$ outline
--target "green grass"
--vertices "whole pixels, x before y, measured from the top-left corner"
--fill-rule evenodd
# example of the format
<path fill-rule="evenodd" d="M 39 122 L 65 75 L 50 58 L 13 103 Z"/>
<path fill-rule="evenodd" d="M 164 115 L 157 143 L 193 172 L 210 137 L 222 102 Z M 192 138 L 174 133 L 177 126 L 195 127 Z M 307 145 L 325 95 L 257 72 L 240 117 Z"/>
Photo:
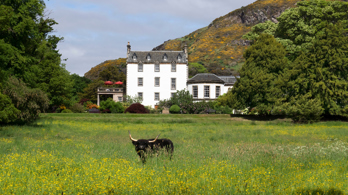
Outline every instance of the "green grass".
<path fill-rule="evenodd" d="M 227 115 L 173 115 L 123 114 L 46 114 L 33 125 L 0 127 L 0 194 L 149 194 L 308 194 L 312 193 L 327 194 L 348 193 L 348 133 L 347 122 L 325 122 L 302 125 L 280 120 L 266 122 L 232 119 Z M 150 157 L 145 165 L 141 163 L 128 136 L 128 129 L 135 139 L 146 138 L 153 138 L 161 132 L 161 138 L 170 138 L 175 144 L 174 157 L 171 161 L 165 153 L 156 157 Z"/>

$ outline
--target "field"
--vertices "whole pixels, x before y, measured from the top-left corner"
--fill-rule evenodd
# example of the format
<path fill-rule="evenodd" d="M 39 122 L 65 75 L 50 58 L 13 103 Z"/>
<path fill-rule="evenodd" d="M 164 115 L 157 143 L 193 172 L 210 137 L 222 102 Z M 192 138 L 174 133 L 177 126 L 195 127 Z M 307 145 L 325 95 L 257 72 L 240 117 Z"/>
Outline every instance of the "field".
<path fill-rule="evenodd" d="M 348 127 L 346 122 L 322 122 L 314 124 L 294 124 L 288 121 L 253 121 L 232 119 L 227 115 L 153 115 L 111 114 L 46 114 L 33 125 L 0 127 L 0 194 L 344 194 L 348 194 Z M 128 129 L 135 139 L 153 138 L 161 132 L 161 138 L 169 138 L 174 142 L 175 148 L 174 156 L 172 160 L 164 153 L 157 156 L 149 157 L 145 165 L 140 161 L 128 136 Z"/>

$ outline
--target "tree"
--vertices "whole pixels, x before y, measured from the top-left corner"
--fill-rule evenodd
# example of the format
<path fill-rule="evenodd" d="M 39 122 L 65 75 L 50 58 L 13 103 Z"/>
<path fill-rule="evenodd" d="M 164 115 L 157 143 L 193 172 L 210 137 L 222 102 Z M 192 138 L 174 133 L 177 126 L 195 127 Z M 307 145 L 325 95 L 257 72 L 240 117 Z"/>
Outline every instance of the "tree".
<path fill-rule="evenodd" d="M 73 74 L 71 75 L 70 75 L 73 82 L 73 90 L 72 92 L 73 96 L 77 96 L 78 94 L 83 92 L 83 89 L 87 87 L 91 82 L 91 80 L 83 76 L 84 77 L 82 77 L 77 74 Z"/>
<path fill-rule="evenodd" d="M 258 107 L 259 113 L 262 114 L 268 114 L 268 110 L 270 110 L 281 94 L 280 89 L 274 87 L 275 82 L 278 77 L 288 66 L 288 61 L 286 57 L 286 49 L 278 42 L 277 42 L 273 36 L 268 34 L 261 34 L 253 45 L 247 49 L 243 57 L 247 60 L 240 71 L 240 77 L 230 93 L 232 93 L 231 98 L 231 107 L 237 109 L 241 109 Z"/>
<path fill-rule="evenodd" d="M 290 102 L 294 99 L 301 99 L 302 96 L 306 96 L 309 99 L 318 99 L 320 102 L 325 114 L 332 115 L 348 115 L 348 39 L 347 34 L 348 32 L 341 23 L 336 24 L 328 24 L 317 36 L 308 52 L 302 52 L 298 58 L 293 63 L 291 69 L 282 76 L 282 80 L 279 81 L 279 87 L 286 89 L 284 93 L 286 96 L 286 102 Z"/>
<path fill-rule="evenodd" d="M 313 42 L 318 34 L 322 33 L 326 25 L 339 23 L 347 25 L 348 19 L 348 2 L 319 0 L 312 0 L 308 1 L 301 1 L 297 2 L 297 7 L 289 9 L 283 12 L 279 18 L 276 19 L 279 21 L 278 25 L 269 21 L 254 26 L 249 33 L 243 36 L 245 39 L 254 40 L 262 33 L 272 34 L 286 49 L 289 54 L 288 58 L 293 61 L 299 56 L 302 51 L 306 52 L 313 46 Z"/>
<path fill-rule="evenodd" d="M 126 81 L 126 77 L 124 73 L 120 71 L 118 67 L 114 66 L 109 66 L 99 73 L 99 77 L 98 80 L 107 81 L 114 81 L 112 82 L 120 81 L 124 82 Z"/>
<path fill-rule="evenodd" d="M 58 42 L 64 39 L 50 34 L 53 30 L 53 26 L 58 23 L 50 18 L 44 15 L 45 3 L 41 0 L 3 0 L 0 4 L 0 74 L 6 77 L 2 82 L 6 81 L 8 77 L 13 76 L 19 78 L 31 88 L 39 88 L 48 94 L 52 104 L 60 104 L 61 100 L 65 99 L 70 92 L 71 88 L 69 74 L 61 64 L 61 54 L 58 53 L 57 46 Z M 56 91 L 57 86 L 62 86 L 59 91 Z"/>
<path fill-rule="evenodd" d="M 14 107 L 20 111 L 20 114 L 13 110 L 12 118 L 14 113 L 18 114 L 17 115 L 16 119 L 12 121 L 19 123 L 26 123 L 31 122 L 39 117 L 39 114 L 44 112 L 48 109 L 49 101 L 46 94 L 41 90 L 36 88 L 34 89 L 29 88 L 25 83 L 18 79 L 14 77 L 10 77 L 4 87 L 3 93 L 8 96 L 11 100 Z M 5 97 L 5 101 L 7 101 L 7 105 L 11 106 Z"/>
<path fill-rule="evenodd" d="M 202 64 L 198 63 L 189 63 L 189 77 L 193 77 L 195 75 L 199 73 L 205 73 L 209 72 L 207 70 Z"/>
<path fill-rule="evenodd" d="M 91 83 L 87 85 L 87 87 L 83 89 L 83 93 L 79 94 L 80 98 L 83 98 L 88 99 L 94 102 L 97 102 L 97 93 L 98 87 L 100 87 L 104 85 L 104 81 L 98 80 L 96 80 Z"/>

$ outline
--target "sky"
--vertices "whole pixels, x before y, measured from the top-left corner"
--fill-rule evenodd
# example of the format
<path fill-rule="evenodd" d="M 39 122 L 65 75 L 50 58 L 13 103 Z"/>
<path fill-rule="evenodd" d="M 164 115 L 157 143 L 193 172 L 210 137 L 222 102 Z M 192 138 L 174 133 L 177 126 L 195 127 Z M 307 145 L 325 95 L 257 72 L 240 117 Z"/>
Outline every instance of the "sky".
<path fill-rule="evenodd" d="M 58 44 L 59 53 L 62 53 L 62 59 L 68 59 L 62 62 L 66 64 L 66 68 L 71 74 L 75 73 L 82 76 L 92 68 L 97 65 L 107 60 L 112 60 L 126 57 L 126 46 L 129 41 L 133 51 L 148 51 L 168 40 L 182 37 L 198 29 L 208 26 L 213 20 L 230 12 L 254 2 L 256 0 L 50 0 L 46 2 L 46 8 L 45 12 L 46 16 L 55 20 L 59 24 L 54 26 L 54 30 L 53 34 L 65 39 Z"/>

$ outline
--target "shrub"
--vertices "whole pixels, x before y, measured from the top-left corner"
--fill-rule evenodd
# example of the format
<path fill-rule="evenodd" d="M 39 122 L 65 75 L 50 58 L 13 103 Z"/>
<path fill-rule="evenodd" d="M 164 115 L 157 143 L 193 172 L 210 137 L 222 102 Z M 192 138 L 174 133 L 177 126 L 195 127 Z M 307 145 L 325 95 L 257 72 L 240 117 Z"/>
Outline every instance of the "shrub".
<path fill-rule="evenodd" d="M 125 113 L 148 113 L 148 111 L 142 104 L 138 103 L 135 103 L 131 105 L 125 110 Z"/>
<path fill-rule="evenodd" d="M 0 91 L 0 123 L 7 123 L 15 121 L 20 113 L 21 112 L 17 109 L 15 107 L 12 103 L 11 99 L 7 96 L 3 94 Z"/>
<path fill-rule="evenodd" d="M 88 109 L 96 108 L 99 109 L 99 106 L 98 106 L 90 101 L 88 101 L 84 103 L 85 108 Z"/>
<path fill-rule="evenodd" d="M 192 111 L 195 114 L 200 114 L 205 113 L 204 111 L 210 108 L 213 108 L 213 104 L 215 103 L 211 102 L 201 101 L 203 102 L 199 102 L 193 103 L 192 108 L 193 106 Z"/>
<path fill-rule="evenodd" d="M 172 105 L 169 110 L 170 112 L 171 113 L 176 114 L 180 113 L 181 110 L 179 106 L 177 105 Z"/>
<path fill-rule="evenodd" d="M 60 113 L 62 110 L 58 107 L 55 111 L 56 113 Z"/>
<path fill-rule="evenodd" d="M 85 110 L 84 106 L 79 103 L 75 103 L 74 105 L 70 107 L 70 110 L 75 113 L 81 113 L 85 112 Z"/>
<path fill-rule="evenodd" d="M 232 109 L 228 106 L 227 105 L 225 106 L 218 106 L 214 108 L 216 111 L 216 113 L 225 114 L 231 114 L 232 113 Z"/>
<path fill-rule="evenodd" d="M 105 110 L 107 109 L 111 111 L 109 112 L 116 113 L 122 113 L 124 112 L 124 108 L 122 104 L 123 103 L 113 101 L 113 99 L 111 98 L 109 98 L 105 101 L 101 101 L 100 104 L 100 110 Z"/>
<path fill-rule="evenodd" d="M 74 112 L 69 109 L 65 109 L 60 112 L 62 113 L 72 113 Z"/>
<path fill-rule="evenodd" d="M 14 77 L 10 77 L 5 86 L 3 93 L 11 99 L 13 104 L 20 112 L 16 121 L 14 122 L 21 123 L 26 123 L 31 122 L 38 118 L 40 113 L 44 112 L 49 106 L 49 101 L 47 95 L 41 90 L 36 88 L 34 89 L 27 87 L 25 83 L 18 79 Z"/>

